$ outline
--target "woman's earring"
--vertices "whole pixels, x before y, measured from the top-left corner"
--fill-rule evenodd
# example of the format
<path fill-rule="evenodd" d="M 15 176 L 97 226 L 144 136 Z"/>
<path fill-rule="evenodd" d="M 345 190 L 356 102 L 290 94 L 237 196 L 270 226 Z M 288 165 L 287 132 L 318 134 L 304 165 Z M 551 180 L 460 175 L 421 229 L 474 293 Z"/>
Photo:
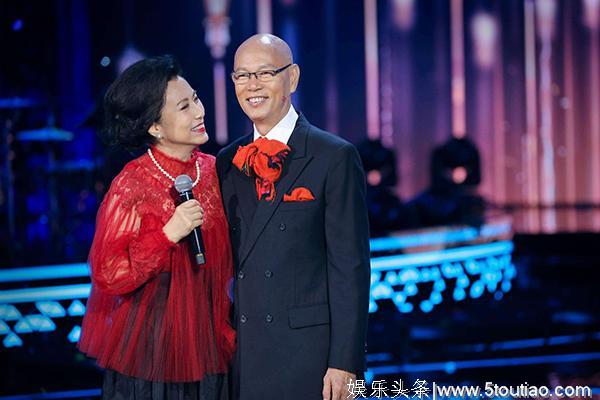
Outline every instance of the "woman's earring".
<path fill-rule="evenodd" d="M 162 139 L 162 135 L 160 134 L 158 134 L 157 137 L 158 140 L 161 140 Z"/>

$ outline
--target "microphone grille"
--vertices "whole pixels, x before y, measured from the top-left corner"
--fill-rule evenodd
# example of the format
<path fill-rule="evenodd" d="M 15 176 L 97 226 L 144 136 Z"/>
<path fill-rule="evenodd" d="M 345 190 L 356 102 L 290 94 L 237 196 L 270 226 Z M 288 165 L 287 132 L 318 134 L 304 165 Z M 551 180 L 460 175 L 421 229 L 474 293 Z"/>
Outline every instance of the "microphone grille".
<path fill-rule="evenodd" d="M 185 174 L 183 174 L 176 177 L 174 185 L 177 192 L 181 193 L 192 190 L 193 185 L 191 177 Z"/>

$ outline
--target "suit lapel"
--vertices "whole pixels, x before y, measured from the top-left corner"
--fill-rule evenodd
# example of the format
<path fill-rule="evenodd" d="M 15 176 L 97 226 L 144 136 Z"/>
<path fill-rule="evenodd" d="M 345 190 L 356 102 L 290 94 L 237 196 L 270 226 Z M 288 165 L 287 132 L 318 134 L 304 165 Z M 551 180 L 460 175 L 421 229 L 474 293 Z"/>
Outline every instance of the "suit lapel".
<path fill-rule="evenodd" d="M 306 154 L 306 142 L 310 126 L 304 117 L 300 115 L 297 123 L 288 143 L 291 151 L 284 162 L 282 175 L 279 181 L 275 183 L 276 196 L 272 203 L 264 200 L 259 201 L 247 238 L 244 242 L 242 252 L 240 255 L 240 265 L 242 265 L 277 208 L 282 200 L 285 193 L 287 193 L 303 170 L 313 157 Z"/>
<path fill-rule="evenodd" d="M 242 173 L 237 167 L 233 166 L 233 179 L 235 190 L 238 195 L 239 201 L 239 206 L 241 210 L 242 217 L 248 226 L 251 225 L 258 200 L 255 188 L 255 182 L 254 178 L 249 177 Z M 240 142 L 239 146 L 244 146 L 250 143 L 253 138 L 253 134 L 249 134 Z"/>

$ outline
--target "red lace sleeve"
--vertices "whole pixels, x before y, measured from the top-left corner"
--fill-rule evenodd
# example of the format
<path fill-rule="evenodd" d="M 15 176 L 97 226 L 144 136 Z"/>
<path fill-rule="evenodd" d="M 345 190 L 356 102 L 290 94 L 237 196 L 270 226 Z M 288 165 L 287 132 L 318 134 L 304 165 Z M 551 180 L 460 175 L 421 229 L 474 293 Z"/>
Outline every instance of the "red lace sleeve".
<path fill-rule="evenodd" d="M 102 203 L 97 216 L 95 237 L 90 251 L 89 260 L 92 272 L 92 280 L 99 290 L 112 295 L 123 295 L 133 291 L 158 274 L 167 263 L 170 250 L 177 245 L 167 238 L 162 230 L 163 225 L 159 218 L 150 214 L 146 214 L 142 217 L 138 211 L 138 206 L 143 200 L 143 195 L 131 188 L 139 186 L 139 181 L 135 185 L 130 185 L 131 180 L 126 172 L 114 182 Z"/>

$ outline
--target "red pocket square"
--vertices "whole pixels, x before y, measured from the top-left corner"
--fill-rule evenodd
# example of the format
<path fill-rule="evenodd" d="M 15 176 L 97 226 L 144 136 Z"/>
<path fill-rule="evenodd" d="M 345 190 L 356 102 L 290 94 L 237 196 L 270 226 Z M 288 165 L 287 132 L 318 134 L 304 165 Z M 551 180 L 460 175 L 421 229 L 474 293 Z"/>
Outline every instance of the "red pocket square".
<path fill-rule="evenodd" d="M 291 194 L 290 195 L 284 194 L 283 201 L 285 202 L 306 201 L 310 201 L 315 199 L 313 195 L 309 189 L 303 187 L 299 187 L 294 189 L 293 189 Z"/>

